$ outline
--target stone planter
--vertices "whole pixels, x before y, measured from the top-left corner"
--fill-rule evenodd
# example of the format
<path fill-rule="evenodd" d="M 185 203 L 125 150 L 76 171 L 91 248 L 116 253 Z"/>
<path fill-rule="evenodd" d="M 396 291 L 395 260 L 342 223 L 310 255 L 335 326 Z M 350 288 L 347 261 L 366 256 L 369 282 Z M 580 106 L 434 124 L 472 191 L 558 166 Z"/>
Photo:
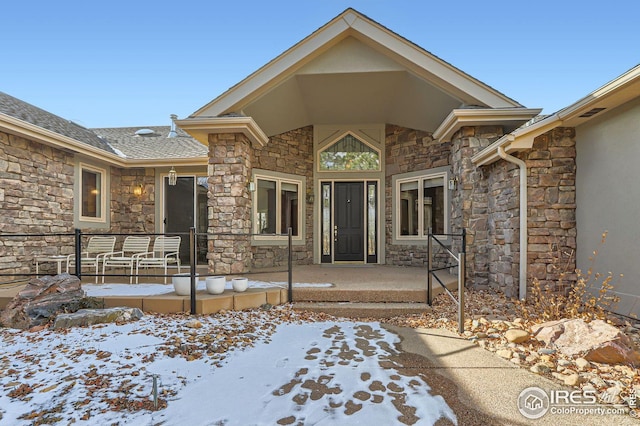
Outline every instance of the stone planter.
<path fill-rule="evenodd" d="M 212 294 L 221 294 L 224 292 L 226 284 L 226 278 L 223 276 L 213 276 L 206 278 L 206 289 L 207 293 Z"/>
<path fill-rule="evenodd" d="M 243 292 L 247 290 L 248 286 L 248 279 L 246 278 L 235 278 L 232 280 L 232 284 L 234 291 L 239 292 Z"/>
<path fill-rule="evenodd" d="M 182 273 L 180 274 L 176 274 L 172 276 L 172 282 L 174 286 L 175 293 L 180 296 L 189 296 L 191 293 L 191 279 L 189 273 Z M 196 273 L 196 283 L 198 276 Z"/>

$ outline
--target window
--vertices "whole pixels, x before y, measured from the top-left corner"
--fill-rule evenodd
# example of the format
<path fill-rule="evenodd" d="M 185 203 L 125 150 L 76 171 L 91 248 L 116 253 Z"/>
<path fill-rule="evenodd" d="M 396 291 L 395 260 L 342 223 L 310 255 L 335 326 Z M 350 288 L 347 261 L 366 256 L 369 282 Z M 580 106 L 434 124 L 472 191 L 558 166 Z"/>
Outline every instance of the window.
<path fill-rule="evenodd" d="M 347 134 L 342 138 L 319 153 L 319 167 L 320 171 L 375 171 L 380 170 L 380 156 L 377 150 L 364 143 L 351 134 Z"/>
<path fill-rule="evenodd" d="M 80 183 L 79 187 L 80 197 L 80 219 L 84 221 L 105 222 L 106 186 L 105 182 L 106 176 L 105 170 L 81 164 L 80 167 Z"/>
<path fill-rule="evenodd" d="M 419 175 L 412 173 L 410 177 L 398 177 L 394 178 L 395 199 L 396 203 L 395 234 L 397 240 L 425 239 L 431 227 L 433 234 L 443 234 L 447 232 L 447 214 L 446 210 L 447 196 L 445 185 L 448 175 L 444 172 Z"/>
<path fill-rule="evenodd" d="M 292 236 L 301 237 L 301 217 L 302 205 L 301 196 L 303 187 L 302 182 L 291 179 L 256 175 L 255 179 L 254 212 L 254 234 L 287 234 L 289 226 L 292 230 Z"/>

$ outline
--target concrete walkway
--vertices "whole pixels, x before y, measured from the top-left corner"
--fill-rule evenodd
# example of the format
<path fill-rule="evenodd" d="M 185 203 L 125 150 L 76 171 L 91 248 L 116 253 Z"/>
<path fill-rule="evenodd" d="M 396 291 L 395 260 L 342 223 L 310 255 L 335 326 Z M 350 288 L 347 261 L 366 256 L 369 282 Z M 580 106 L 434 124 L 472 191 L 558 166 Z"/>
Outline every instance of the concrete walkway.
<path fill-rule="evenodd" d="M 419 355 L 429 361 L 421 367 L 427 378 L 427 382 L 434 387 L 434 391 L 442 394 L 449 403 L 458 401 L 459 424 L 534 425 L 636 425 L 640 423 L 628 415 L 607 414 L 603 415 L 569 414 L 553 414 L 550 409 L 542 418 L 534 420 L 526 419 L 518 409 L 518 397 L 524 389 L 535 386 L 540 388 L 548 394 L 552 390 L 564 389 L 569 390 L 545 378 L 500 358 L 494 354 L 447 330 L 441 329 L 414 329 L 384 325 L 390 330 L 400 336 L 402 340 L 401 347 L 404 352 Z M 462 421 L 460 414 L 464 415 L 466 407 L 492 419 L 478 418 L 477 422 L 470 420 Z M 600 407 L 604 409 L 612 409 L 610 405 L 580 405 L 575 409 Z M 445 386 L 437 380 L 430 379 L 434 373 L 444 378 Z"/>

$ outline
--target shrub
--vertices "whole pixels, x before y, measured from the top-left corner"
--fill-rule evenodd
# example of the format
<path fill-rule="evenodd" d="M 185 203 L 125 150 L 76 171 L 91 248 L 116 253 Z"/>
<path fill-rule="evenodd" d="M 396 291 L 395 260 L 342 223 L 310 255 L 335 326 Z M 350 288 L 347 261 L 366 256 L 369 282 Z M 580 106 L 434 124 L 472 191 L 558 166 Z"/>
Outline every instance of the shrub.
<path fill-rule="evenodd" d="M 548 321 L 566 318 L 581 318 L 587 321 L 605 318 L 612 307 L 620 298 L 609 293 L 613 288 L 613 275 L 610 271 L 606 276 L 594 272 L 595 260 L 598 254 L 597 249 L 589 259 L 591 265 L 585 275 L 581 270 L 576 270 L 577 280 L 573 285 L 568 287 L 562 278 L 570 271 L 561 271 L 558 285 L 542 284 L 535 278 L 532 283 L 527 301 L 519 301 L 518 306 L 524 319 L 543 321 Z M 602 236 L 601 245 L 606 241 L 607 232 L 603 232 Z"/>

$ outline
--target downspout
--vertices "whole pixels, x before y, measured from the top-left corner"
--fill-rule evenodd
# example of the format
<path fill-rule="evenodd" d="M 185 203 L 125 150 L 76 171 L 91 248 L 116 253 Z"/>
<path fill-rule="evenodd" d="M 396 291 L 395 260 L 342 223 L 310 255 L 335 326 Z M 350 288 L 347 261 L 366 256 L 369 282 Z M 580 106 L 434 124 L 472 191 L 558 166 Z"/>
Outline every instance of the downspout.
<path fill-rule="evenodd" d="M 519 166 L 520 170 L 520 233 L 519 239 L 520 245 L 519 291 L 519 299 L 522 300 L 526 299 L 527 287 L 527 262 L 528 240 L 527 236 L 528 232 L 527 223 L 527 175 L 526 164 L 524 161 L 506 153 L 503 146 L 497 146 L 497 154 L 503 159 Z"/>

